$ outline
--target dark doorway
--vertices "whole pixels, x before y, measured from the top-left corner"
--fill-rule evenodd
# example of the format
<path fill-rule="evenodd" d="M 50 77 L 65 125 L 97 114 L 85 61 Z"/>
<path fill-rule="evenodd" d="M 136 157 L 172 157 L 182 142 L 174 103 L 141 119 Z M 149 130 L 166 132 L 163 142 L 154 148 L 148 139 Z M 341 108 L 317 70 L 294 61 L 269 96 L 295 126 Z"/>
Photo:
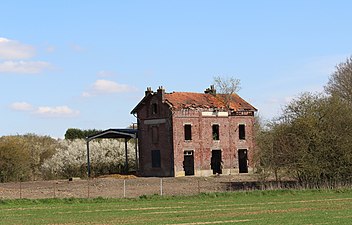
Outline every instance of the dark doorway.
<path fill-rule="evenodd" d="M 212 150 L 211 165 L 211 169 L 213 170 L 213 174 L 222 174 L 222 159 L 221 150 Z"/>
<path fill-rule="evenodd" d="M 183 164 L 186 177 L 187 176 L 195 175 L 194 174 L 194 151 L 185 151 L 184 154 L 184 160 Z"/>
<path fill-rule="evenodd" d="M 248 157 L 247 153 L 248 153 L 247 149 L 239 149 L 238 151 L 239 173 L 248 173 Z"/>

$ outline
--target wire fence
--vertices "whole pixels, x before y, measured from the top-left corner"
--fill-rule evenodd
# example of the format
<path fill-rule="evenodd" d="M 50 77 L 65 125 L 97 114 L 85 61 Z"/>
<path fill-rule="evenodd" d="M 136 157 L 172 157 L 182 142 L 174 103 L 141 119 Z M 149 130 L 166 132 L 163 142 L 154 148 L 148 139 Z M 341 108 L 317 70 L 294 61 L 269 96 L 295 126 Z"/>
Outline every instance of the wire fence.
<path fill-rule="evenodd" d="M 19 199 L 23 198 L 30 199 L 53 198 L 95 198 L 99 197 L 108 198 L 132 198 L 150 195 L 161 195 L 165 196 L 178 195 L 192 195 L 200 193 L 220 192 L 245 190 L 277 188 L 278 184 L 281 188 L 291 188 L 295 186 L 296 182 L 286 181 L 279 184 L 273 182 L 261 182 L 257 181 L 252 177 L 228 176 L 220 176 L 218 177 L 209 177 L 205 178 L 195 177 L 169 178 L 146 178 L 124 179 L 105 178 L 89 179 L 58 180 L 46 181 L 3 183 L 0 184 L 0 199 Z"/>

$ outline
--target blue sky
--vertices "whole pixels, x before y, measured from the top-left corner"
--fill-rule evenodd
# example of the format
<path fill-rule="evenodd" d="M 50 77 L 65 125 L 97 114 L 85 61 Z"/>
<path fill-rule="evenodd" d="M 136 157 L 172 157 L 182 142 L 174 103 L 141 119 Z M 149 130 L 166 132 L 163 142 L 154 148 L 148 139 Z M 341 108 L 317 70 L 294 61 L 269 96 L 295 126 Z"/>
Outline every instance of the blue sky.
<path fill-rule="evenodd" d="M 62 138 L 67 128 L 94 129 L 123 128 L 136 121 L 130 112 L 143 96 L 146 87 L 151 86 L 155 90 L 162 85 L 167 92 L 178 91 L 201 92 L 211 84 L 214 76 L 234 77 L 241 80 L 240 95 L 256 107 L 263 118 L 270 119 L 278 115 L 281 108 L 296 96 L 305 91 L 322 91 L 336 65 L 351 55 L 352 49 L 351 41 L 352 33 L 351 17 L 352 1 L 321 1 L 309 0 L 281 1 L 277 0 L 257 1 L 199 1 L 195 0 L 163 1 L 117 1 L 113 0 L 91 1 L 3 0 L 0 5 L 0 136 L 31 133 Z"/>

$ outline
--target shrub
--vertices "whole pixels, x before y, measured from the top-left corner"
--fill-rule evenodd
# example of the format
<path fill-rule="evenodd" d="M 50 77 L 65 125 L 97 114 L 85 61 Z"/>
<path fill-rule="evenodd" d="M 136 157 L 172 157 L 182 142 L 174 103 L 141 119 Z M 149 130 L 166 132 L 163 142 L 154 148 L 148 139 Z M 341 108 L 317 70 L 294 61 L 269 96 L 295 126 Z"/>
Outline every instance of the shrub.
<path fill-rule="evenodd" d="M 7 136 L 0 137 L 0 182 L 5 182 L 23 180 L 35 180 L 41 178 L 40 168 L 43 161 L 51 157 L 55 153 L 55 149 L 57 146 L 57 141 L 47 136 L 39 136 L 32 134 L 25 135 Z"/>

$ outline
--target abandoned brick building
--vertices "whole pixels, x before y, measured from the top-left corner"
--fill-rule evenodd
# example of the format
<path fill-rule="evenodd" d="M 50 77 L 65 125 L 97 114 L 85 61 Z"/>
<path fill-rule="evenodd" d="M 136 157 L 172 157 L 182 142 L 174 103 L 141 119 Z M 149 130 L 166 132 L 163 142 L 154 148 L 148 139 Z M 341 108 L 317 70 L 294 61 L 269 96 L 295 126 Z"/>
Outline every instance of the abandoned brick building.
<path fill-rule="evenodd" d="M 251 171 L 254 145 L 253 140 L 253 129 L 255 108 L 236 94 L 230 95 L 218 94 L 212 85 L 203 93 L 179 92 L 166 93 L 162 86 L 154 93 L 150 87 L 145 92 L 145 96 L 131 112 L 137 117 L 138 127 L 139 169 L 139 174 L 143 176 L 183 176 L 187 175 L 206 176 L 218 173 L 226 174 L 247 173 Z"/>

